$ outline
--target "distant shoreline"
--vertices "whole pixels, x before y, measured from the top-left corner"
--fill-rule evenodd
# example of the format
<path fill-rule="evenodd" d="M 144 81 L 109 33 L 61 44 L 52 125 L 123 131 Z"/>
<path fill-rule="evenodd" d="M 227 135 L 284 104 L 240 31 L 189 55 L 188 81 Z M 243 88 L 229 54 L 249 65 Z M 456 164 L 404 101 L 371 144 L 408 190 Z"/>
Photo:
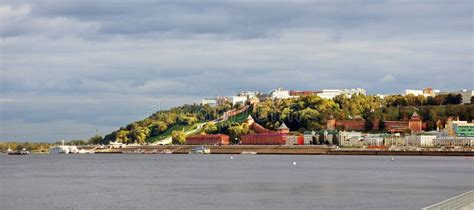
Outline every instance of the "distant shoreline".
<path fill-rule="evenodd" d="M 210 154 L 225 154 L 232 155 L 245 154 L 268 155 L 338 155 L 361 156 L 467 156 L 474 156 L 474 149 L 469 148 L 454 150 L 444 150 L 433 148 L 423 148 L 408 150 L 373 149 L 365 148 L 336 148 L 327 146 L 315 145 L 230 145 L 153 145 L 131 146 L 124 148 L 97 148 L 96 146 L 88 145 L 78 146 L 79 149 L 93 150 L 95 154 L 140 154 L 155 155 L 168 152 L 168 154 L 189 154 L 189 151 L 196 147 L 202 146 L 206 148 L 210 149 Z M 31 154 L 49 154 L 46 152 L 34 152 Z"/>
<path fill-rule="evenodd" d="M 241 145 L 203 146 L 210 149 L 211 154 L 239 154 L 249 152 L 254 152 L 258 155 L 367 155 L 390 156 L 474 156 L 474 150 L 435 151 L 433 150 L 409 151 L 400 151 L 377 149 L 336 149 L 325 146 L 320 146 L 314 145 L 308 146 L 266 145 Z M 188 154 L 191 149 L 198 146 L 196 145 L 185 145 L 181 146 L 177 145 L 162 145 L 158 146 L 138 146 L 119 149 L 101 149 L 95 150 L 96 154 L 116 154 L 133 153 L 133 151 L 142 151 L 145 153 L 149 153 L 152 151 L 173 151 L 173 154 Z"/>

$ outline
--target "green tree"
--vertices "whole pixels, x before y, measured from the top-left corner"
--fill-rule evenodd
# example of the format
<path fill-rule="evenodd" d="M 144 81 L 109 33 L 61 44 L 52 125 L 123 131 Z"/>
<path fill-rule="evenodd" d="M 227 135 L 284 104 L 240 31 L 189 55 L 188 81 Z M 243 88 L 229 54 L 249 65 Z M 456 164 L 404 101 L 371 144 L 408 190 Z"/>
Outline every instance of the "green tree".
<path fill-rule="evenodd" d="M 182 131 L 173 131 L 172 134 L 172 143 L 174 144 L 178 144 L 182 145 L 186 143 L 186 134 Z"/>
<path fill-rule="evenodd" d="M 115 141 L 117 142 L 124 143 L 126 144 L 131 143 L 129 137 L 129 131 L 125 130 L 121 130 L 117 132 Z"/>
<path fill-rule="evenodd" d="M 203 127 L 202 129 L 204 133 L 209 134 L 215 134 L 219 132 L 218 128 L 217 127 L 214 123 L 206 123 Z"/>
<path fill-rule="evenodd" d="M 367 119 L 366 118 L 364 127 L 366 131 L 370 131 L 372 130 L 374 125 L 373 120 L 374 119 Z"/>
<path fill-rule="evenodd" d="M 156 136 L 164 132 L 168 129 L 168 125 L 163 121 L 154 121 L 150 126 L 150 136 Z"/>
<path fill-rule="evenodd" d="M 249 132 L 249 128 L 247 124 L 236 124 L 228 128 L 229 135 L 231 139 L 231 143 L 236 144 L 238 144 L 241 135 L 248 134 Z"/>
<path fill-rule="evenodd" d="M 445 104 L 446 96 L 444 95 L 438 95 L 434 97 L 434 104 L 432 105 L 441 105 Z"/>
<path fill-rule="evenodd" d="M 379 128 L 378 126 L 379 131 L 385 131 L 386 127 L 385 123 L 385 119 L 383 117 L 381 120 L 380 118 L 379 124 Z"/>
<path fill-rule="evenodd" d="M 435 100 L 434 97 L 430 96 L 428 97 L 427 98 L 426 104 L 429 105 L 437 105 Z"/>
<path fill-rule="evenodd" d="M 134 143 L 143 144 L 145 144 L 145 140 L 149 137 L 150 131 L 148 127 L 136 127 L 135 129 L 131 131 L 131 138 Z"/>
<path fill-rule="evenodd" d="M 91 137 L 88 141 L 88 143 L 91 144 L 95 145 L 98 144 L 102 144 L 103 142 L 103 137 L 99 135 L 95 135 L 97 136 Z"/>

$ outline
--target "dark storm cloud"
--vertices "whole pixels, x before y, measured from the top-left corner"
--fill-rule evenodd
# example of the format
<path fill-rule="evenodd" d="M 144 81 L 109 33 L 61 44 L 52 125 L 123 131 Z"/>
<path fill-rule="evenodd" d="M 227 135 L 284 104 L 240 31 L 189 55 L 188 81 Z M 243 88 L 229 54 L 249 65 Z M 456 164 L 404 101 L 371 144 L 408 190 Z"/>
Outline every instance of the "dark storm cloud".
<path fill-rule="evenodd" d="M 32 4 L 35 9 L 30 14 L 36 18 L 45 18 L 64 17 L 83 22 L 96 22 L 101 24 L 98 34 L 107 35 L 127 35 L 144 36 L 149 35 L 171 37 L 185 37 L 200 34 L 213 34 L 224 35 L 231 38 L 257 38 L 271 36 L 280 31 L 297 27 L 315 27 L 331 31 L 338 36 L 348 30 L 353 33 L 357 33 L 361 29 L 367 29 L 377 33 L 366 33 L 363 35 L 371 37 L 394 35 L 391 33 L 410 34 L 429 31 L 438 31 L 442 29 L 470 30 L 460 20 L 467 21 L 472 15 L 471 9 L 465 6 L 467 1 L 450 2 L 446 1 L 436 2 L 431 1 L 407 2 L 402 3 L 390 1 L 313 1 L 292 3 L 276 1 L 254 2 L 222 1 L 199 3 L 187 1 L 181 2 L 154 2 L 146 1 L 139 3 L 134 2 L 110 1 L 102 2 L 90 1 L 52 1 L 45 3 Z M 10 30 L 20 32 L 25 32 L 25 27 L 19 28 L 12 27 Z M 385 29 L 373 31 L 379 27 Z M 458 20 L 453 22 L 452 17 Z"/>
<path fill-rule="evenodd" d="M 72 133 L 63 138 L 78 138 L 93 135 L 97 126 L 106 132 L 132 121 L 142 119 L 159 104 L 161 108 L 199 101 L 203 97 L 232 94 L 241 90 L 257 90 L 266 92 L 277 87 L 303 90 L 308 89 L 362 87 L 373 93 L 398 93 L 408 88 L 421 88 L 427 86 L 447 90 L 473 88 L 472 2 L 468 1 L 255 1 L 65 1 L 0 1 L 0 89 L 1 139 L 16 136 L 34 139 L 48 138 L 54 140 L 62 135 L 49 133 L 48 125 L 57 126 Z M 75 127 L 81 131 L 67 130 L 65 125 Z"/>

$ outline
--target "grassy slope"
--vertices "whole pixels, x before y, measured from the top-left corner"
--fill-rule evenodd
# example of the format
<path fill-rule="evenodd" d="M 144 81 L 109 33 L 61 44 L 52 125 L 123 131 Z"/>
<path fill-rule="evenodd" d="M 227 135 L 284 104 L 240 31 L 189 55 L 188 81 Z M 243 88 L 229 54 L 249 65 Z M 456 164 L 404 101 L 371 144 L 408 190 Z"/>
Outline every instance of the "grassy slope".
<path fill-rule="evenodd" d="M 196 128 L 196 126 L 200 124 L 201 123 L 196 123 L 192 125 L 175 125 L 169 128 L 163 133 L 157 136 L 151 137 L 146 140 L 146 141 L 151 143 L 155 142 L 159 140 L 162 140 L 166 138 L 171 137 L 172 132 L 174 131 L 178 131 L 183 130 L 184 132 L 192 130 Z"/>
<path fill-rule="evenodd" d="M 163 133 L 157 136 L 151 137 L 147 139 L 147 142 L 153 143 L 154 142 L 170 137 L 173 131 L 182 130 L 184 130 L 184 132 L 190 131 L 196 129 L 197 126 L 203 122 L 199 122 L 192 125 L 176 125 L 169 128 Z M 250 113 L 248 112 L 243 112 L 235 116 L 231 117 L 227 120 L 222 122 L 217 123 L 216 126 L 227 124 L 238 123 L 243 123 L 247 118 Z M 197 133 L 201 132 L 200 131 L 199 129 L 196 133 Z"/>
<path fill-rule="evenodd" d="M 216 126 L 225 125 L 225 124 L 240 123 L 244 123 L 250 113 L 250 115 L 253 113 L 249 112 L 245 112 L 245 111 L 243 112 L 238 114 L 232 117 L 231 117 L 225 121 L 217 123 Z"/>

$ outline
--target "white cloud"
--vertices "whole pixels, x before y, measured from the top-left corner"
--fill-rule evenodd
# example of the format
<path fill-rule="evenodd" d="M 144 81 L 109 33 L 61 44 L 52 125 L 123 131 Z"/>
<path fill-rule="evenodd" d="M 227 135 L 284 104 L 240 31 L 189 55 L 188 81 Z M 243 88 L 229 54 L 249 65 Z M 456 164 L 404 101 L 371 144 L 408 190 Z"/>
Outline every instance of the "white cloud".
<path fill-rule="evenodd" d="M 10 5 L 0 5 L 0 23 L 4 24 L 8 24 L 8 21 L 13 21 L 23 19 L 27 17 L 30 14 L 31 10 L 31 5 L 27 4 L 25 4 L 15 7 L 14 7 Z"/>

